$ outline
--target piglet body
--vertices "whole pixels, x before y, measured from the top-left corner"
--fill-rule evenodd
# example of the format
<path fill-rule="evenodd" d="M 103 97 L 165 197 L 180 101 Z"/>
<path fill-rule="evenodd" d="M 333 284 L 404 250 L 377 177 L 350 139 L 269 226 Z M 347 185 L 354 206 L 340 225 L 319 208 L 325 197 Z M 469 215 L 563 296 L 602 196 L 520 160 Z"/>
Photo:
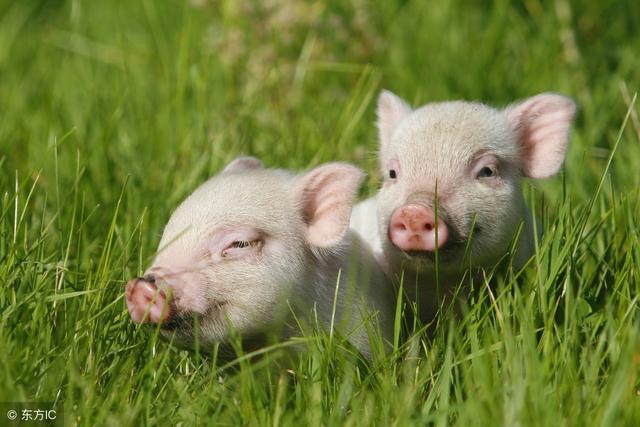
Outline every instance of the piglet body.
<path fill-rule="evenodd" d="M 451 297 L 456 287 L 472 267 L 492 267 L 508 253 L 521 226 L 514 253 L 510 254 L 516 267 L 522 266 L 533 253 L 534 228 L 532 219 L 522 196 L 521 181 L 523 177 L 538 179 L 553 176 L 562 165 L 568 143 L 569 128 L 575 113 L 575 103 L 565 96 L 549 93 L 538 95 L 503 109 L 495 109 L 479 103 L 458 101 L 429 104 L 414 110 L 404 101 L 388 91 L 383 91 L 378 100 L 379 159 L 384 181 L 378 195 L 355 206 L 352 215 L 351 227 L 370 243 L 375 250 L 375 256 L 388 274 L 398 280 L 402 276 L 406 295 L 411 302 L 417 302 L 420 318 L 428 323 Z"/>
<path fill-rule="evenodd" d="M 362 177 L 361 171 L 351 165 L 338 163 L 328 164 L 301 175 L 294 175 L 282 170 L 263 169 L 258 158 L 237 158 L 219 174 L 202 185 L 176 209 L 165 228 L 156 258 L 143 277 L 132 279 L 126 286 L 127 305 L 133 322 L 160 323 L 162 335 L 175 337 L 176 342 L 192 347 L 197 335 L 202 348 L 206 349 L 216 342 L 225 342 L 233 331 L 243 336 L 255 337 L 274 329 L 283 330 L 284 336 L 296 333 L 291 311 L 304 318 L 313 310 L 322 325 L 339 327 L 355 347 L 368 356 L 370 352 L 367 330 L 362 321 L 370 321 L 381 333 L 384 339 L 391 341 L 394 299 L 390 282 L 375 262 L 370 247 L 348 228 L 352 202 Z M 198 327 L 194 327 L 194 315 L 199 316 Z"/>

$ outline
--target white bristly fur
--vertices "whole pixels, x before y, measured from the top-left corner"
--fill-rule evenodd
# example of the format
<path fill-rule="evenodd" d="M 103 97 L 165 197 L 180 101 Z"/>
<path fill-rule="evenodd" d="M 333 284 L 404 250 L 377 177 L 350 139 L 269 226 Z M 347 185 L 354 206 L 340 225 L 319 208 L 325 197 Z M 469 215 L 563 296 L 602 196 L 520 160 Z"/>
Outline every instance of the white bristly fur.
<path fill-rule="evenodd" d="M 383 91 L 378 99 L 379 161 L 384 182 L 377 196 L 357 204 L 352 211 L 351 227 L 374 248 L 375 256 L 390 276 L 397 279 L 403 274 L 406 293 L 410 301 L 418 301 L 420 316 L 425 323 L 432 320 L 442 303 L 461 280 L 468 266 L 491 267 L 507 253 L 521 224 L 523 228 L 514 253 L 514 266 L 521 267 L 533 253 L 533 223 L 522 196 L 521 177 L 542 178 L 555 174 L 562 165 L 568 143 L 569 128 L 575 113 L 575 104 L 569 98 L 556 94 L 542 94 L 500 110 L 479 103 L 458 101 L 428 104 L 415 110 L 391 92 Z M 458 247 L 449 251 L 443 245 L 439 266 L 439 290 L 435 283 L 435 266 L 433 254 L 416 255 L 400 251 L 388 238 L 389 221 L 394 211 L 407 203 L 419 204 L 435 209 L 436 193 L 439 215 L 454 233 Z M 498 159 L 498 177 L 494 179 L 478 179 L 470 170 L 476 160 L 485 154 Z M 469 249 L 469 260 L 462 266 L 465 247 L 475 218 L 475 226 Z M 397 179 L 389 179 L 389 169 L 398 167 Z"/>
<path fill-rule="evenodd" d="M 231 328 L 242 336 L 261 334 L 274 328 L 284 330 L 285 335 L 295 333 L 295 329 L 282 328 L 284 324 L 293 325 L 290 308 L 294 309 L 296 316 L 305 319 L 314 308 L 321 323 L 325 328 L 331 324 L 336 286 L 340 277 L 337 299 L 335 324 L 364 355 L 370 356 L 368 336 L 362 319 L 371 316 L 373 327 L 379 327 L 384 339 L 391 341 L 394 304 L 394 297 L 390 282 L 377 265 L 367 244 L 347 229 L 352 203 L 363 173 L 353 166 L 341 163 L 326 164 L 302 175 L 294 175 L 282 170 L 263 169 L 259 160 L 251 158 L 239 158 L 193 192 L 174 212 L 165 228 L 157 256 L 146 274 L 155 274 L 158 287 L 172 294 L 174 307 L 179 315 L 201 314 L 199 338 L 203 348 L 228 340 Z M 242 245 L 239 257 L 222 257 L 221 237 L 236 230 L 247 230 L 260 236 L 261 242 L 255 246 Z M 192 346 L 195 332 L 187 326 L 165 334 L 176 334 L 177 341 Z"/>

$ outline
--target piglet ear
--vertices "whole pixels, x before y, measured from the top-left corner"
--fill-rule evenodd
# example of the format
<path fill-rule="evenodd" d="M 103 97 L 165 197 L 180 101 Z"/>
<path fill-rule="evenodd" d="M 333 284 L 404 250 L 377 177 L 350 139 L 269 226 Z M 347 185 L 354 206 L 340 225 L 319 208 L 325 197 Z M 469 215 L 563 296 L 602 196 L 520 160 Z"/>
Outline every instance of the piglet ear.
<path fill-rule="evenodd" d="M 338 243 L 348 230 L 352 206 L 356 194 L 364 175 L 362 171 L 353 165 L 342 163 L 328 163 L 296 178 L 294 190 L 301 210 L 301 214 L 306 226 L 306 234 L 307 240 L 311 246 L 324 248 L 332 246 Z"/>
<path fill-rule="evenodd" d="M 381 148 L 388 146 L 394 129 L 403 118 L 410 114 L 412 110 L 409 104 L 396 95 L 389 91 L 383 90 L 378 98 L 377 109 L 377 125 L 379 133 L 379 139 Z"/>
<path fill-rule="evenodd" d="M 569 130 L 576 111 L 576 105 L 570 98 L 557 94 L 545 93 L 527 99 L 522 102 L 507 108 L 506 113 L 509 121 L 516 134 L 522 152 L 522 171 L 524 175 L 533 178 L 545 178 L 553 175 L 558 172 L 564 160 L 569 140 Z"/>
<path fill-rule="evenodd" d="M 221 174 L 228 174 L 242 172 L 249 170 L 256 169 L 262 169 L 263 167 L 261 160 L 255 157 L 247 156 L 238 157 L 233 160 L 228 164 L 225 167 L 221 172 Z"/>

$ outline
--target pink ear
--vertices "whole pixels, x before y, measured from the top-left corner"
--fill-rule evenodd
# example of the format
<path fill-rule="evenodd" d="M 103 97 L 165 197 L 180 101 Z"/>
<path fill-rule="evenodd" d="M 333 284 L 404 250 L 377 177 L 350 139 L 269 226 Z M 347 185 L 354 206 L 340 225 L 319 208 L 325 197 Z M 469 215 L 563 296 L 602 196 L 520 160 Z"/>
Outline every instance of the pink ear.
<path fill-rule="evenodd" d="M 363 172 L 353 165 L 342 163 L 330 163 L 314 169 L 307 173 L 297 178 L 295 190 L 300 201 L 303 218 L 307 228 L 307 240 L 311 246 L 325 248 L 337 244 L 343 237 L 348 229 L 353 201 L 356 193 L 363 178 Z"/>
<path fill-rule="evenodd" d="M 379 133 L 379 137 L 380 143 L 383 148 L 389 144 L 393 131 L 400 121 L 412 112 L 411 107 L 403 100 L 391 92 L 384 89 L 379 96 L 377 106 L 377 125 Z"/>
<path fill-rule="evenodd" d="M 569 129 L 576 111 L 576 104 L 569 98 L 561 95 L 550 93 L 545 93 L 533 97 L 506 109 L 508 119 L 516 133 L 523 158 L 522 168 L 523 174 L 531 178 L 545 178 L 553 175 L 558 172 L 564 160 L 569 140 Z"/>
<path fill-rule="evenodd" d="M 262 161 L 255 157 L 247 156 L 238 157 L 233 160 L 225 166 L 225 168 L 220 172 L 224 174 L 242 172 L 247 170 L 258 169 L 262 169 L 263 167 Z"/>

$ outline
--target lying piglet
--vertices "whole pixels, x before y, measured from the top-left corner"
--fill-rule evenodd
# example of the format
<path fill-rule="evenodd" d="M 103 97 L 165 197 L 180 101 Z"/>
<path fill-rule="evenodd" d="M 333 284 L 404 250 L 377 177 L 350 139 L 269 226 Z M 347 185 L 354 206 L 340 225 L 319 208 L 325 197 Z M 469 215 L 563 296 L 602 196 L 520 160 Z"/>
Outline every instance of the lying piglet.
<path fill-rule="evenodd" d="M 404 273 L 404 288 L 410 300 L 418 303 L 420 316 L 425 323 L 432 320 L 445 299 L 449 297 L 468 267 L 491 267 L 508 253 L 521 225 L 522 229 L 512 258 L 516 267 L 522 266 L 533 253 L 533 223 L 524 201 L 521 189 L 522 177 L 537 179 L 553 176 L 562 165 L 567 147 L 569 130 L 576 108 L 572 100 L 562 95 L 547 93 L 532 97 L 503 109 L 495 109 L 479 103 L 465 102 L 448 102 L 428 104 L 415 110 L 391 92 L 383 91 L 378 100 L 379 160 L 385 180 L 377 196 L 357 205 L 352 214 L 351 226 L 372 245 L 379 261 L 390 274 L 397 277 Z"/>
<path fill-rule="evenodd" d="M 297 176 L 284 171 L 263 169 L 260 160 L 243 156 L 231 162 L 221 173 L 204 183 L 176 209 L 165 228 L 155 260 L 142 278 L 132 279 L 126 286 L 126 301 L 133 322 L 160 323 L 162 335 L 175 337 L 182 345 L 193 346 L 197 335 L 203 349 L 210 348 L 214 342 L 225 342 L 233 331 L 243 337 L 255 337 L 294 322 L 290 317 L 292 308 L 300 318 L 314 310 L 323 325 L 342 325 L 351 343 L 368 357 L 370 350 L 365 320 L 380 330 L 383 338 L 391 340 L 394 300 L 393 292 L 387 278 L 374 261 L 370 249 L 348 230 L 352 202 L 362 177 L 361 170 L 348 164 L 330 163 Z M 337 296 L 334 315 L 334 299 L 337 284 Z M 294 333 L 290 328 L 284 335 Z M 194 323 L 194 314 L 200 318 Z"/>

